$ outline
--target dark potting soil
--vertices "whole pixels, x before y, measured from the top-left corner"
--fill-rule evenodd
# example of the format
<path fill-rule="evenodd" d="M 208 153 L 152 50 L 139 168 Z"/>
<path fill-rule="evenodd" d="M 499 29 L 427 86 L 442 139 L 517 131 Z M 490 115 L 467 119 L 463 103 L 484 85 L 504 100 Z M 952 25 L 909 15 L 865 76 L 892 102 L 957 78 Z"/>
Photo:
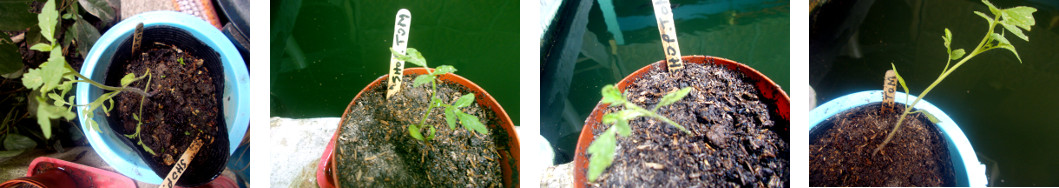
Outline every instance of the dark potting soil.
<path fill-rule="evenodd" d="M 345 187 L 501 187 L 503 182 L 501 167 L 501 156 L 506 147 L 507 134 L 496 125 L 499 120 L 494 112 L 476 102 L 469 107 L 461 108 L 464 112 L 476 116 L 486 125 L 491 127 L 489 135 L 474 133 L 459 125 L 454 129 L 450 129 L 445 121 L 443 108 L 433 108 L 426 122 L 436 127 L 437 131 L 436 136 L 432 141 L 426 142 L 416 140 L 409 135 L 407 127 L 411 124 L 418 124 L 427 108 L 430 95 L 429 83 L 416 87 L 411 87 L 413 75 L 404 75 L 404 89 L 387 100 L 385 96 L 387 81 L 364 92 L 349 111 L 343 122 L 334 157 L 340 184 Z M 438 95 L 445 103 L 450 104 L 468 91 L 460 85 L 442 82 L 438 86 Z"/>
<path fill-rule="evenodd" d="M 135 133 L 138 121 L 133 116 L 142 110 L 140 138 L 128 140 L 141 154 L 155 173 L 164 178 L 181 156 L 196 138 L 202 140 L 203 145 L 193 159 L 177 184 L 184 185 L 195 182 L 204 183 L 214 178 L 223 168 L 228 155 L 227 131 L 223 122 L 219 94 L 220 79 L 209 73 L 215 71 L 207 68 L 209 63 L 174 46 L 160 43 L 145 44 L 140 54 L 135 54 L 130 61 L 123 65 L 122 76 L 132 72 L 138 77 L 150 70 L 150 79 L 145 78 L 130 85 L 132 87 L 143 89 L 151 95 L 141 102 L 144 96 L 130 92 L 122 92 L 115 99 L 117 109 L 111 112 L 111 116 L 117 116 L 117 123 L 110 124 L 117 132 L 126 135 Z M 137 143 L 140 141 L 156 153 L 154 155 L 148 153 Z M 108 85 L 119 85 L 121 82 L 114 82 L 108 78 Z M 150 89 L 144 89 L 149 81 Z"/>
<path fill-rule="evenodd" d="M 953 169 L 945 139 L 938 129 L 923 114 L 910 114 L 898 132 L 887 146 L 876 155 L 872 153 L 890 132 L 904 109 L 903 105 L 895 105 L 893 112 L 882 112 L 882 103 L 874 103 L 842 112 L 824 121 L 810 132 L 810 172 L 810 186 L 880 186 L 899 187 L 922 186 L 955 186 Z"/>
<path fill-rule="evenodd" d="M 771 118 L 766 105 L 752 82 L 740 73 L 719 66 L 687 63 L 682 71 L 669 73 L 659 66 L 655 66 L 642 77 L 634 81 L 623 93 L 629 101 L 647 109 L 653 109 L 663 95 L 687 87 L 694 87 L 693 91 L 683 99 L 671 105 L 660 108 L 657 113 L 671 119 L 691 131 L 690 135 L 660 120 L 643 117 L 633 119 L 629 123 L 633 133 L 628 137 L 618 136 L 615 160 L 591 186 L 611 187 L 786 187 L 789 183 L 789 144 Z M 594 134 L 598 136 L 609 126 L 596 122 Z M 604 112 L 617 112 L 625 107 L 607 107 Z"/>

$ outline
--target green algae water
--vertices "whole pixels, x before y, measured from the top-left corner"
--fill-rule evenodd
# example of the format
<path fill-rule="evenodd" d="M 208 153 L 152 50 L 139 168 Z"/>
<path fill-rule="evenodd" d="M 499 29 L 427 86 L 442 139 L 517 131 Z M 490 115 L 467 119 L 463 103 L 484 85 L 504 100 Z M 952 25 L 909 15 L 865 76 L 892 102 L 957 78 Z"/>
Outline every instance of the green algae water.
<path fill-rule="evenodd" d="M 519 125 L 519 72 L 518 23 L 519 6 L 516 0 L 466 2 L 444 1 L 355 1 L 345 0 L 323 1 L 273 0 L 270 12 L 271 21 L 270 44 L 270 94 L 271 116 L 298 118 L 321 117 L 339 117 L 356 94 L 368 84 L 387 73 L 396 13 L 403 8 L 408 9 L 412 16 L 408 47 L 417 49 L 423 53 L 429 66 L 452 65 L 459 70 L 455 73 L 476 83 L 496 99 L 515 123 Z M 416 65 L 406 63 L 406 68 Z"/>
<path fill-rule="evenodd" d="M 1059 8 L 1059 2 L 1053 1 L 992 1 L 999 8 L 1030 6 L 1039 9 L 1034 15 L 1036 24 L 1028 34 L 1031 41 L 1027 42 L 1010 35 L 1006 35 L 1018 51 L 1022 61 L 1021 65 L 1014 55 L 1002 49 L 989 51 L 979 55 L 962 66 L 941 83 L 925 98 L 952 117 L 969 139 L 981 163 L 988 167 L 989 186 L 1059 186 L 1059 160 L 1055 160 L 1059 153 L 1059 114 L 1059 61 Z M 840 31 L 845 29 L 851 39 L 846 42 L 835 42 L 811 36 L 810 84 L 817 93 L 817 103 L 823 103 L 835 98 L 858 91 L 882 89 L 883 75 L 893 61 L 913 94 L 920 94 L 941 72 L 947 56 L 941 39 L 947 26 L 953 33 L 953 48 L 973 49 L 982 38 L 988 28 L 986 22 L 972 11 L 990 12 L 979 0 L 945 0 L 941 1 L 876 1 L 863 11 L 848 13 L 846 17 L 855 17 L 858 13 L 863 15 L 863 23 L 827 24 L 810 26 L 810 33 Z M 826 22 L 837 15 L 822 16 L 835 9 L 821 9 L 824 13 L 814 21 Z"/>
<path fill-rule="evenodd" d="M 550 143 L 556 154 L 555 164 L 572 161 L 577 138 L 588 115 L 601 98 L 600 90 L 604 85 L 616 83 L 630 73 L 647 65 L 665 59 L 652 7 L 649 1 L 625 2 L 594 1 L 590 2 L 570 1 L 565 3 L 547 36 L 542 39 L 541 56 L 541 133 Z M 711 0 L 687 1 L 673 0 L 672 4 L 677 34 L 682 55 L 705 55 L 727 58 L 747 65 L 761 72 L 782 87 L 785 91 L 789 91 L 789 59 L 790 3 L 786 1 L 725 1 Z"/>

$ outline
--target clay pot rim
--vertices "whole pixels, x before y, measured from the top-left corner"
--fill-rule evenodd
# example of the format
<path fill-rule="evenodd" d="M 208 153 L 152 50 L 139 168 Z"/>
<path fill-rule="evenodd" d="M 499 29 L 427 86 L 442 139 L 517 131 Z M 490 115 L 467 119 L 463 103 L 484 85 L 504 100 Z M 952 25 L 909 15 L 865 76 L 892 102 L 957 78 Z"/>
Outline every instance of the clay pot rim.
<path fill-rule="evenodd" d="M 776 100 L 768 103 L 776 108 L 774 113 L 781 115 L 776 119 L 790 121 L 789 109 L 789 96 L 774 82 L 765 75 L 750 67 L 734 61 L 719 57 L 695 55 L 681 57 L 685 64 L 690 63 L 706 64 L 707 63 L 722 65 L 728 69 L 740 72 L 755 82 L 753 83 L 763 97 L 764 96 L 763 100 Z M 574 160 L 574 187 L 581 188 L 586 184 L 587 178 L 585 173 L 588 163 L 588 159 L 584 151 L 590 144 L 595 139 L 592 131 L 594 127 L 589 126 L 590 122 L 600 122 L 602 115 L 601 109 L 605 108 L 609 104 L 598 103 L 593 109 L 582 128 L 575 151 Z M 625 77 L 614 86 L 623 92 L 634 81 L 643 76 L 654 67 L 665 67 L 665 59 L 660 61 L 647 65 Z M 789 126 L 783 129 L 789 130 Z"/>
<path fill-rule="evenodd" d="M 449 73 L 438 76 L 440 80 L 453 82 L 461 85 L 465 87 L 476 94 L 476 98 L 475 102 L 485 107 L 494 111 L 500 120 L 499 125 L 503 129 L 509 134 L 509 139 L 507 145 L 510 147 L 509 152 L 514 161 L 514 166 L 509 166 L 510 163 L 501 162 L 504 178 L 504 183 L 510 185 L 514 183 L 514 177 L 520 169 L 520 145 L 518 136 L 514 129 L 514 125 L 510 118 L 506 112 L 495 99 L 482 88 L 469 80 L 456 74 Z M 336 166 L 333 156 L 333 150 L 342 127 L 341 125 L 348 117 L 350 111 L 362 94 L 373 87 L 380 85 L 387 75 L 383 75 L 378 78 L 366 86 L 357 94 L 344 111 L 337 129 L 328 144 L 320 160 L 325 162 L 318 163 L 316 176 L 318 185 L 323 188 L 339 187 L 338 175 L 334 173 Z M 413 75 L 426 74 L 428 70 L 434 70 L 431 68 L 418 68 L 407 68 L 403 70 L 403 74 L 412 74 Z M 502 161 L 512 160 L 506 156 L 501 156 Z M 497 127 L 489 127 L 492 129 Z"/>

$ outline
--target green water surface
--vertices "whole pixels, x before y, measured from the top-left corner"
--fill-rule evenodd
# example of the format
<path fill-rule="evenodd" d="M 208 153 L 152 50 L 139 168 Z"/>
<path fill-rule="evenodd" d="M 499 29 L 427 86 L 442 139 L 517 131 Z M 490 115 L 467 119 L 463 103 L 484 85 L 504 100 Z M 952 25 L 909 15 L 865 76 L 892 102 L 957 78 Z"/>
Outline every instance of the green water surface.
<path fill-rule="evenodd" d="M 1038 11 L 1034 15 L 1037 23 L 1028 34 L 1030 42 L 1024 41 L 1010 34 L 1006 36 L 1017 49 L 1022 60 L 1021 65 L 1013 54 L 1002 49 L 988 51 L 967 62 L 932 91 L 925 99 L 940 108 L 956 122 L 969 139 L 980 161 L 989 167 L 989 186 L 1059 186 L 1059 145 L 1059 61 L 1059 1 L 1001 1 L 993 0 L 1000 9 L 1020 5 L 1037 7 Z M 820 103 L 854 92 L 881 89 L 884 72 L 894 63 L 914 94 L 919 94 L 941 73 L 946 57 L 942 39 L 946 27 L 953 31 L 952 47 L 971 51 L 987 31 L 987 22 L 971 11 L 990 12 L 979 0 L 934 0 L 929 1 L 875 1 L 854 38 L 853 42 L 842 47 L 845 52 L 836 58 L 831 68 L 824 74 L 810 75 L 821 78 L 819 83 L 812 83 Z M 860 57 L 854 55 L 853 49 L 859 49 Z M 816 70 L 823 67 L 809 67 Z"/>
<path fill-rule="evenodd" d="M 345 108 L 359 91 L 372 81 L 387 73 L 396 13 L 401 8 L 408 9 L 412 15 L 408 47 L 416 48 L 424 54 L 430 66 L 452 65 L 458 69 L 457 74 L 471 80 L 484 89 L 496 99 L 515 123 L 519 124 L 518 13 L 520 8 L 516 1 L 478 1 L 468 2 L 446 1 L 355 1 L 343 0 L 321 1 L 271 0 L 270 67 L 270 94 L 271 116 L 299 118 L 341 116 Z"/>

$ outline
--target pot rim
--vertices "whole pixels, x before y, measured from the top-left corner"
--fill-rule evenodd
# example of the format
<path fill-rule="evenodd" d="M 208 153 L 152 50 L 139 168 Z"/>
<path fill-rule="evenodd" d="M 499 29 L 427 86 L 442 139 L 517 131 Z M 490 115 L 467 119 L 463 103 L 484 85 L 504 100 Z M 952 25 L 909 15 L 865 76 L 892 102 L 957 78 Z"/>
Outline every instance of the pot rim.
<path fill-rule="evenodd" d="M 502 162 L 502 170 L 504 174 L 504 183 L 508 185 L 514 184 L 521 165 L 518 161 L 520 160 L 520 146 L 518 136 L 514 129 L 514 125 L 507 113 L 493 97 L 488 92 L 471 81 L 458 75 L 451 73 L 439 75 L 438 79 L 449 81 L 462 85 L 476 94 L 476 98 L 475 102 L 494 111 L 500 120 L 499 125 L 502 127 L 490 127 L 490 129 L 497 128 L 502 128 L 507 132 L 510 138 L 507 145 L 511 147 L 509 151 L 511 155 L 509 159 L 507 156 L 501 156 L 503 162 L 513 160 L 514 167 Z M 348 114 L 362 94 L 376 85 L 380 85 L 387 75 L 383 75 L 378 78 L 363 88 L 354 98 L 346 108 L 340 120 L 339 125 L 325 149 L 317 166 L 317 171 L 316 175 L 318 186 L 324 188 L 339 187 L 338 175 L 335 172 L 336 165 L 333 157 L 333 150 L 342 127 L 342 123 L 348 118 Z M 429 68 L 416 67 L 403 69 L 403 74 L 426 74 L 427 70 L 434 70 Z"/>
<path fill-rule="evenodd" d="M 126 40 L 130 37 L 139 23 L 143 23 L 145 27 L 165 25 L 180 29 L 195 37 L 218 53 L 224 70 L 223 77 L 225 83 L 222 96 L 223 114 L 229 135 L 229 155 L 235 151 L 245 135 L 249 126 L 249 76 L 248 71 L 241 56 L 230 41 L 218 30 L 211 25 L 196 17 L 178 12 L 168 11 L 154 11 L 140 14 L 119 22 L 101 36 L 86 56 L 82 69 L 79 73 L 95 80 L 103 80 L 113 55 L 122 41 Z M 138 181 L 154 184 L 160 184 L 162 180 L 131 148 L 122 143 L 112 130 L 108 126 L 101 109 L 97 109 L 95 119 L 98 124 L 99 132 L 87 127 L 83 108 L 77 108 L 78 119 L 81 129 L 89 143 L 105 162 L 122 174 Z M 101 90 L 86 83 L 75 83 L 76 104 L 87 104 L 91 102 L 89 96 L 98 96 L 102 94 Z"/>
<path fill-rule="evenodd" d="M 683 63 L 694 63 L 705 64 L 709 63 L 721 65 L 731 70 L 737 71 L 741 73 L 749 79 L 754 80 L 754 86 L 758 89 L 764 100 L 775 100 L 773 101 L 764 101 L 776 107 L 774 109 L 770 108 L 770 113 L 778 114 L 777 120 L 787 120 L 786 124 L 776 124 L 780 126 L 786 125 L 785 130 L 789 131 L 789 124 L 790 118 L 789 109 L 789 96 L 774 82 L 765 75 L 750 67 L 740 63 L 720 57 L 696 55 L 682 56 Z M 578 139 L 574 157 L 574 187 L 580 188 L 584 186 L 587 181 L 585 174 L 588 159 L 584 151 L 590 144 L 595 139 L 592 133 L 594 127 L 587 125 L 591 122 L 599 122 L 602 116 L 601 109 L 605 108 L 608 104 L 598 103 L 586 120 Z M 636 71 L 631 73 L 616 84 L 616 86 L 620 91 L 624 92 L 628 85 L 645 74 L 654 67 L 665 67 L 665 59 L 660 61 L 647 65 Z"/>
<path fill-rule="evenodd" d="M 980 163 L 972 146 L 966 136 L 956 123 L 948 115 L 925 99 L 923 99 L 913 107 L 926 111 L 935 117 L 939 122 L 935 123 L 947 140 L 948 147 L 950 151 L 957 150 L 956 154 L 950 152 L 954 170 L 957 175 L 956 180 L 957 186 L 986 186 L 987 182 L 986 172 L 986 168 L 984 164 Z M 815 108 L 810 111 L 809 128 L 810 133 L 815 130 L 816 125 L 837 114 L 853 108 L 868 104 L 882 101 L 883 90 L 868 90 L 854 93 L 839 97 L 821 105 Z M 907 97 L 910 101 L 915 100 L 916 96 L 907 94 L 902 92 L 895 92 L 894 99 L 901 99 Z M 896 103 L 906 104 L 904 100 L 895 100 Z"/>

